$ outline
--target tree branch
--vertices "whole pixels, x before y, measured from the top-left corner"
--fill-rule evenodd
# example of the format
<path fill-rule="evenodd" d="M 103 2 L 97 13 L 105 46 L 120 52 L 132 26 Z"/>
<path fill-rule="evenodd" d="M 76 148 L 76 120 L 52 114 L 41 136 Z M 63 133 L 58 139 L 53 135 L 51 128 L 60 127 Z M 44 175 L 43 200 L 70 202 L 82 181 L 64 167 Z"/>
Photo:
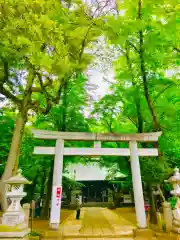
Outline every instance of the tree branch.
<path fill-rule="evenodd" d="M 21 105 L 21 100 L 10 92 L 10 91 L 5 88 L 4 85 L 6 83 L 8 83 L 9 79 L 9 69 L 8 62 L 4 61 L 4 76 L 0 81 L 0 93 L 15 103 L 19 105 L 20 103 Z"/>
<path fill-rule="evenodd" d="M 89 26 L 85 36 L 82 42 L 82 47 L 79 54 L 79 62 L 81 60 L 84 49 L 86 45 L 86 40 L 88 37 L 88 35 L 90 31 L 94 24 L 94 21 L 93 24 L 92 22 L 90 26 Z"/>
<path fill-rule="evenodd" d="M 82 42 L 82 47 L 79 54 L 79 60 L 81 60 L 84 49 L 86 45 L 86 41 L 88 37 L 88 35 L 91 29 L 95 24 L 96 26 L 96 21 L 97 19 L 94 20 L 94 17 L 99 8 L 97 8 L 94 13 L 92 17 L 93 20 L 92 21 L 89 27 L 88 28 L 84 38 Z M 108 2 L 102 7 L 102 11 L 106 6 L 106 5 Z"/>
<path fill-rule="evenodd" d="M 131 42 L 128 40 L 127 39 L 127 43 L 132 47 L 133 47 L 138 54 L 140 53 L 140 49 L 139 51 L 136 46 Z"/>
<path fill-rule="evenodd" d="M 172 48 L 179 53 L 180 53 L 180 49 L 176 47 Z"/>
<path fill-rule="evenodd" d="M 112 133 L 113 132 L 112 127 L 112 119 L 111 117 L 110 121 L 109 123 L 107 119 L 105 119 L 105 121 L 108 127 L 110 132 Z"/>
<path fill-rule="evenodd" d="M 63 79 L 60 85 L 58 90 L 57 91 L 56 97 L 51 96 L 47 91 L 45 92 L 49 95 L 44 94 L 46 95 L 45 97 L 47 101 L 47 106 L 45 108 L 41 107 L 39 101 L 31 101 L 31 103 L 29 105 L 29 109 L 31 109 L 37 112 L 37 111 L 43 114 L 45 114 L 49 113 L 49 110 L 50 112 L 52 105 L 53 107 L 53 103 L 58 103 L 58 102 L 60 99 L 62 90 L 66 82 L 68 81 L 69 77 L 65 80 Z"/>
<path fill-rule="evenodd" d="M 127 116 L 127 117 L 133 124 L 134 125 L 137 127 L 137 124 L 134 120 Z"/>
<path fill-rule="evenodd" d="M 29 103 L 29 109 L 34 110 L 32 111 L 38 112 L 42 114 L 47 114 L 50 110 L 52 106 L 52 104 L 51 103 L 47 103 L 47 106 L 45 108 L 41 107 L 39 101 L 32 101 L 30 105 Z"/>
<path fill-rule="evenodd" d="M 162 91 L 157 94 L 153 102 L 153 105 L 159 97 L 169 88 L 172 87 L 172 84 L 169 84 L 169 85 L 162 90 Z"/>
<path fill-rule="evenodd" d="M 8 82 L 9 80 L 9 71 L 8 62 L 4 61 L 4 75 L 3 84 Z"/>
<path fill-rule="evenodd" d="M 52 85 L 53 81 L 52 80 L 48 75 L 47 78 L 45 82 L 44 83 L 41 81 L 42 82 L 41 87 L 32 87 L 32 92 L 37 92 L 42 93 L 45 88 Z M 40 80 L 41 76 L 42 77 L 40 73 L 38 72 L 36 72 L 36 74 Z"/>
<path fill-rule="evenodd" d="M 9 91 L 2 85 L 0 85 L 0 93 L 15 103 L 19 105 L 20 103 L 21 105 L 22 100 L 21 100 L 14 95 Z"/>

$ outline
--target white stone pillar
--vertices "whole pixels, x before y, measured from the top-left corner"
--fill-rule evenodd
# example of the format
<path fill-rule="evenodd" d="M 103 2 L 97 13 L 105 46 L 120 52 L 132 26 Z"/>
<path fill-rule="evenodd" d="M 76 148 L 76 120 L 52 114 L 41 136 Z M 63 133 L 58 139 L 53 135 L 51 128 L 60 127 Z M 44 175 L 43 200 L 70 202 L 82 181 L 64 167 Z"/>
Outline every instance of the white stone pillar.
<path fill-rule="evenodd" d="M 171 208 L 170 203 L 166 202 L 163 202 L 162 206 L 163 205 L 164 218 L 166 226 L 166 231 L 169 232 L 172 230 L 173 217 Z"/>
<path fill-rule="evenodd" d="M 101 141 L 94 141 L 94 148 L 101 148 Z"/>
<path fill-rule="evenodd" d="M 25 215 L 25 226 L 28 230 L 29 220 L 30 208 L 30 204 L 26 203 L 27 204 L 23 204 L 23 208 Z"/>
<path fill-rule="evenodd" d="M 58 139 L 56 142 L 55 152 L 54 167 L 53 177 L 52 194 L 51 204 L 50 219 L 50 227 L 53 229 L 58 229 L 60 222 L 60 218 L 61 202 L 61 198 L 58 202 L 57 195 L 57 188 L 63 187 L 62 186 L 62 182 L 63 164 L 63 158 L 64 144 L 64 140 Z M 62 197 L 62 192 L 61 195 Z"/>
<path fill-rule="evenodd" d="M 133 187 L 135 204 L 136 214 L 137 224 L 139 228 L 146 228 L 147 226 L 145 210 L 144 205 L 144 201 L 142 185 L 141 177 L 139 160 L 137 142 L 135 141 L 131 141 L 129 142 L 130 152 L 131 167 L 132 175 Z"/>

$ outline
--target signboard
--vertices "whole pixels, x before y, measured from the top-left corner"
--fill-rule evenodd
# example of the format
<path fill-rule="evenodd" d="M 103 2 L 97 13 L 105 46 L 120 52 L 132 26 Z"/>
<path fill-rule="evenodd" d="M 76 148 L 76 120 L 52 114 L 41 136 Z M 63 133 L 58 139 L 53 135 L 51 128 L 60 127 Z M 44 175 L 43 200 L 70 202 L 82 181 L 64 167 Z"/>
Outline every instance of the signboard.
<path fill-rule="evenodd" d="M 61 201 L 62 190 L 62 186 L 58 187 L 56 187 L 56 206 L 58 207 L 60 205 Z"/>
<path fill-rule="evenodd" d="M 123 196 L 124 200 L 124 203 L 132 203 L 131 195 L 125 195 Z"/>
<path fill-rule="evenodd" d="M 62 187 L 56 187 L 56 197 L 57 199 L 61 199 L 62 189 Z"/>

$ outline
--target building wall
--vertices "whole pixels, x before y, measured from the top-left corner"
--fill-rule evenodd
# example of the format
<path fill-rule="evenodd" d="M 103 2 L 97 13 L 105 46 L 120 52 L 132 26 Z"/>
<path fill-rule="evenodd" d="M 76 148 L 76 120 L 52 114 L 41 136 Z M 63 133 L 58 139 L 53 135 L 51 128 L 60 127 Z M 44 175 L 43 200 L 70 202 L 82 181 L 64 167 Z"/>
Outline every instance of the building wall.
<path fill-rule="evenodd" d="M 85 165 L 81 164 L 72 164 L 67 167 L 67 169 L 69 173 L 69 177 L 77 181 L 92 181 L 105 180 L 105 179 L 108 174 L 108 170 L 105 168 L 100 168 L 97 163 L 94 163 L 92 164 Z"/>

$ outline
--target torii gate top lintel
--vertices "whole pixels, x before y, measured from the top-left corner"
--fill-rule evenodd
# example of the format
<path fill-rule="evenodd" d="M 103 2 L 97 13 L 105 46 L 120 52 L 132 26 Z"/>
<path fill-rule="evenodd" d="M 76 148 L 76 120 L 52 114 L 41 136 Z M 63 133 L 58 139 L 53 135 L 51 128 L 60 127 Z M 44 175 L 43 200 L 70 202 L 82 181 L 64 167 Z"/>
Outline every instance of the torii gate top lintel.
<path fill-rule="evenodd" d="M 44 130 L 39 130 L 35 129 L 32 131 L 35 138 L 42 139 L 59 139 L 73 141 L 71 140 L 78 141 L 97 141 L 122 142 L 136 141 L 141 142 L 157 142 L 159 137 L 160 135 L 161 137 L 162 132 L 142 133 L 124 134 L 123 132 L 122 134 L 118 133 L 101 133 L 81 132 L 63 132 Z"/>

